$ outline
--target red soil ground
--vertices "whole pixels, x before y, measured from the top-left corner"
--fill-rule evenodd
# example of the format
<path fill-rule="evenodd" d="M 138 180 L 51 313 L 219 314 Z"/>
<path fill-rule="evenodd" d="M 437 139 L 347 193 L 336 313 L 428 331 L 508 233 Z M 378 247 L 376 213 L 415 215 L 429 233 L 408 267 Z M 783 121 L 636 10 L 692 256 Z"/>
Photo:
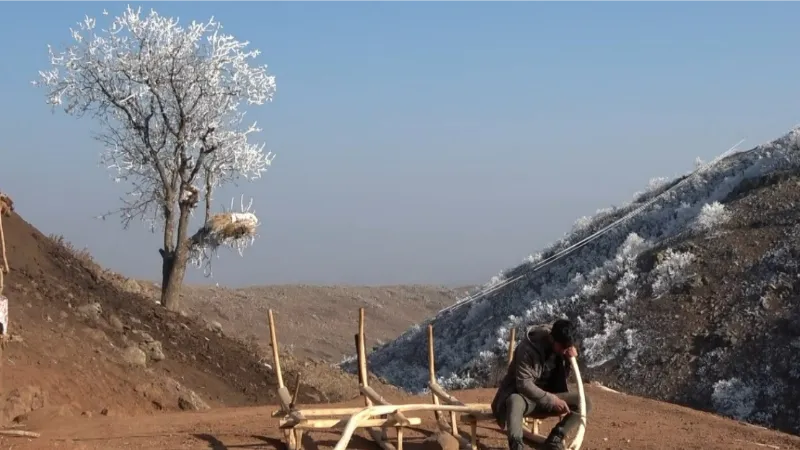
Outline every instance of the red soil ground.
<path fill-rule="evenodd" d="M 0 448 L 20 450 L 53 448 L 82 450 L 149 449 L 283 449 L 276 419 L 269 417 L 275 407 L 251 407 L 246 408 L 224 408 L 202 413 L 173 413 L 133 420 L 103 417 L 93 418 L 67 418 L 43 421 L 30 427 L 43 433 L 39 439 L 0 438 Z M 704 449 L 709 450 L 782 449 L 800 449 L 800 438 L 755 427 L 682 407 L 604 391 L 587 385 L 587 394 L 592 396 L 595 407 L 588 421 L 584 450 L 626 449 L 651 450 L 675 450 Z M 420 413 L 425 423 L 406 432 L 406 450 L 423 449 L 421 441 L 432 433 L 435 423 L 430 413 Z M 493 423 L 485 422 L 478 428 L 479 446 L 485 449 L 506 449 L 503 436 Z M 336 431 L 314 431 L 306 434 L 303 447 L 307 449 L 332 449 L 341 435 Z M 492 390 L 454 392 L 461 399 L 468 402 L 490 402 Z M 377 448 L 364 432 L 351 439 L 348 448 L 365 450 Z M 430 403 L 430 397 L 414 398 L 388 394 L 389 400 L 396 403 L 411 402 Z M 350 401 L 339 405 L 356 406 L 363 405 L 362 401 Z M 544 431 L 554 423 L 550 420 L 543 423 Z M 390 431 L 390 439 L 394 440 L 394 433 Z"/>

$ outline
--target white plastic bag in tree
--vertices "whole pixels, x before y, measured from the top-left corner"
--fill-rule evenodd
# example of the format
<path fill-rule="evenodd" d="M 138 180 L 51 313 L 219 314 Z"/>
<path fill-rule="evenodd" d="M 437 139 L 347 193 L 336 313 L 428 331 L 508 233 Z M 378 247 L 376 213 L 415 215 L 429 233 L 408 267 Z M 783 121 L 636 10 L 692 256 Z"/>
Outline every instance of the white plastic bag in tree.
<path fill-rule="evenodd" d="M 0 295 L 0 335 L 8 335 L 8 299 L 4 296 Z"/>

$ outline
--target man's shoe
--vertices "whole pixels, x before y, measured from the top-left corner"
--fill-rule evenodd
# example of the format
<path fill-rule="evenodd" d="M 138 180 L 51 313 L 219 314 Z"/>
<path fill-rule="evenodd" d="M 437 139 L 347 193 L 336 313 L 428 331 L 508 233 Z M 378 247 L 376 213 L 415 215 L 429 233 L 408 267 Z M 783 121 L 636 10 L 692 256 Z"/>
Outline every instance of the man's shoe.
<path fill-rule="evenodd" d="M 563 433 L 552 432 L 545 441 L 543 449 L 546 450 L 565 450 L 564 439 Z"/>

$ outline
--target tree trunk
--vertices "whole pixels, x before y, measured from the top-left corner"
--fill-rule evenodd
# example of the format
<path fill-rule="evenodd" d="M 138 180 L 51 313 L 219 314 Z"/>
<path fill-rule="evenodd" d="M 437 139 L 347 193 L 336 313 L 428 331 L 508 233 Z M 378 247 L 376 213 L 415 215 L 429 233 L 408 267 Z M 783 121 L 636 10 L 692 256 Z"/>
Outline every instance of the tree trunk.
<path fill-rule="evenodd" d="M 167 310 L 176 311 L 180 308 L 180 290 L 184 279 L 186 268 L 188 252 L 184 245 L 178 245 L 176 251 L 168 253 L 164 253 L 162 265 L 162 288 L 161 303 Z"/>
<path fill-rule="evenodd" d="M 162 305 L 163 303 L 164 297 L 167 290 L 175 259 L 175 252 L 163 249 L 159 249 L 159 252 L 162 258 L 162 271 L 161 294 Z"/>
<path fill-rule="evenodd" d="M 159 251 L 162 257 L 162 288 L 161 303 L 167 310 L 176 311 L 180 308 L 180 289 L 184 280 L 189 251 L 187 233 L 191 206 L 184 204 L 180 204 L 180 214 L 178 222 L 177 241 L 173 251 L 170 251 L 162 249 Z"/>

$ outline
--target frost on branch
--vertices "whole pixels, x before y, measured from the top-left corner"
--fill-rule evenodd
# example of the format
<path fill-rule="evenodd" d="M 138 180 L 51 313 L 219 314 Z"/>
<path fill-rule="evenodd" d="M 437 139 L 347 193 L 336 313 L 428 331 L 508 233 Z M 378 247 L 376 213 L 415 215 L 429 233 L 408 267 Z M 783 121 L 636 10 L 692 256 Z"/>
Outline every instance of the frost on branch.
<path fill-rule="evenodd" d="M 710 230 L 730 220 L 731 216 L 730 212 L 726 210 L 725 206 L 718 201 L 704 204 L 693 225 L 693 229 L 704 231 Z"/>
<path fill-rule="evenodd" d="M 696 258 L 695 255 L 689 252 L 676 252 L 670 248 L 663 252 L 658 263 L 652 271 L 655 276 L 655 280 L 652 285 L 653 295 L 658 297 L 670 291 L 670 289 L 684 285 L 690 278 L 689 268 Z"/>
<path fill-rule="evenodd" d="M 753 413 L 756 403 L 756 393 L 754 389 L 738 378 L 734 378 L 726 380 L 720 380 L 713 384 L 712 401 L 715 408 L 719 413 L 741 420 L 746 420 Z"/>
<path fill-rule="evenodd" d="M 212 18 L 206 22 L 192 22 L 182 28 L 175 18 L 161 16 L 154 11 L 143 17 L 141 10 L 128 7 L 120 16 L 111 18 L 107 28 L 99 28 L 95 18 L 87 17 L 70 31 L 74 42 L 61 53 L 49 48 L 51 68 L 39 72 L 39 79 L 32 84 L 46 88 L 48 105 L 63 106 L 65 112 L 79 117 L 90 111 L 100 121 L 104 130 L 96 137 L 106 148 L 100 160 L 112 173 L 115 181 L 128 183 L 129 191 L 119 212 L 125 226 L 135 218 L 170 228 L 175 226 L 176 208 L 193 209 L 195 205 L 182 202 L 181 193 L 187 190 L 204 188 L 207 196 L 219 185 L 241 178 L 250 179 L 259 178 L 271 164 L 274 154 L 264 151 L 264 145 L 249 143 L 247 138 L 259 129 L 255 124 L 245 125 L 241 104 L 258 105 L 271 101 L 276 89 L 275 77 L 268 74 L 266 65 L 254 65 L 249 61 L 261 53 L 257 50 L 247 50 L 249 43 L 222 32 L 222 26 Z"/>

